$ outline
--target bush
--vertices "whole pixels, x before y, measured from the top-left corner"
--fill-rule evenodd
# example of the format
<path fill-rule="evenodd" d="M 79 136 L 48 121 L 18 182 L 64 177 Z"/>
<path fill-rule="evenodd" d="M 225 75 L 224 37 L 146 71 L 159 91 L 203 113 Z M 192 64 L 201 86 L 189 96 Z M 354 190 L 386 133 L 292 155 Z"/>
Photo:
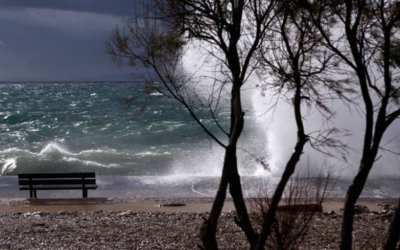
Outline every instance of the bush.
<path fill-rule="evenodd" d="M 308 175 L 304 177 L 295 176 L 290 180 L 289 184 L 286 188 L 284 195 L 278 210 L 270 239 L 265 245 L 270 249 L 276 249 L 283 250 L 298 249 L 308 232 L 310 223 L 315 215 L 322 212 L 322 204 L 329 194 L 328 190 L 333 190 L 334 184 L 331 171 L 326 174 L 321 173 L 316 177 L 311 177 Z M 252 200 L 253 211 L 255 209 L 255 220 L 258 221 L 260 226 L 263 221 L 263 219 L 269 208 L 270 200 L 268 195 L 260 195 Z"/>

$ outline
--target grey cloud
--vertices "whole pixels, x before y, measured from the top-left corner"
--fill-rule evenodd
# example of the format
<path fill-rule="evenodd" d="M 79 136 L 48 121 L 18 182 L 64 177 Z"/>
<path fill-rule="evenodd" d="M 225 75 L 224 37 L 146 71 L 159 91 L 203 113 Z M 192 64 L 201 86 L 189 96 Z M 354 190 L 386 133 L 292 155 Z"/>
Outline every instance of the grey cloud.
<path fill-rule="evenodd" d="M 52 28 L 57 30 L 60 32 L 71 32 L 75 33 L 78 32 L 84 34 L 100 30 L 108 30 L 121 22 L 122 18 L 104 14 L 91 13 L 52 9 L 33 8 L 17 9 L 4 9 L 0 9 L 0 21 L 6 21 L 20 24 L 28 26 L 38 26 Z"/>
<path fill-rule="evenodd" d="M 0 0 L 0 6 L 7 8 L 47 8 L 63 10 L 69 10 L 87 12 L 91 12 L 109 14 L 120 16 L 129 16 L 133 14 L 135 9 L 140 7 L 147 0 L 61 0 L 63 1 L 55 0 Z"/>
<path fill-rule="evenodd" d="M 47 1 L 42 0 L 28 1 L 8 1 L 0 0 L 0 81 L 41 81 L 96 80 L 129 80 L 130 72 L 136 70 L 131 68 L 118 69 L 105 52 L 105 44 L 109 37 L 112 29 L 123 22 L 124 14 L 133 9 L 135 1 L 129 1 L 132 5 L 128 5 L 128 1 L 123 0 L 104 1 L 100 0 L 92 1 L 87 0 Z"/>

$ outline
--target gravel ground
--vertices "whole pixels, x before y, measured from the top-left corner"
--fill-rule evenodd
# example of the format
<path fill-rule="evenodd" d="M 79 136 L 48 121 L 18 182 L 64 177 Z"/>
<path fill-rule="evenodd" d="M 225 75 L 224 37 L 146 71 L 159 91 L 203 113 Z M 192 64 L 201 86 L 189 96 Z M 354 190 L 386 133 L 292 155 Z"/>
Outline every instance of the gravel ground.
<path fill-rule="evenodd" d="M 196 249 L 199 242 L 197 235 L 204 213 L 176 213 L 142 212 L 82 211 L 78 212 L 63 212 L 51 213 L 41 212 L 19 213 L 0 214 L 0 249 Z M 390 209 L 379 213 L 372 213 L 366 212 L 356 215 L 354 237 L 356 244 L 354 249 L 377 249 L 383 240 L 393 213 Z M 315 215 L 310 224 L 310 229 L 299 249 L 338 249 L 340 222 L 340 215 L 332 213 Z M 224 213 L 220 220 L 218 236 L 219 245 L 221 249 L 248 249 L 248 246 L 241 232 L 233 221 L 234 213 Z"/>

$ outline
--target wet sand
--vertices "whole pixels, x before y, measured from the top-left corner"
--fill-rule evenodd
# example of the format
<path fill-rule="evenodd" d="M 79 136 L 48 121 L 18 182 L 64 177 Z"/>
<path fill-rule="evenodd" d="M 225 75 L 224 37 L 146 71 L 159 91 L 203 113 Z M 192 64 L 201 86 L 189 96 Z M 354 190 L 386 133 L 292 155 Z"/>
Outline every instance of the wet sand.
<path fill-rule="evenodd" d="M 199 213 L 208 212 L 211 207 L 212 201 L 211 199 L 144 199 L 137 200 L 122 198 L 124 199 L 91 198 L 86 199 L 21 199 L 3 200 L 0 204 L 0 213 L 16 213 L 37 212 L 41 211 L 46 212 L 55 212 L 66 211 L 70 212 L 87 211 L 110 211 L 121 212 L 125 211 L 140 212 L 172 212 Z M 233 203 L 229 200 L 225 205 L 223 211 L 228 212 L 234 210 Z"/>
<path fill-rule="evenodd" d="M 202 213 L 209 212 L 211 208 L 213 199 L 209 198 L 158 198 L 138 199 L 116 198 L 97 198 L 77 199 L 72 198 L 68 199 L 0 199 L 0 214 L 9 213 L 44 212 L 55 212 L 66 211 L 70 212 L 85 211 L 112 211 L 121 212 L 125 211 L 140 212 L 165 212 L 169 213 L 173 212 L 196 213 Z M 380 212 L 383 208 L 383 204 L 395 204 L 397 199 L 387 198 L 361 198 L 357 204 L 368 207 L 369 211 L 374 212 Z M 323 204 L 323 212 L 333 212 L 340 214 L 340 211 L 343 206 L 344 199 L 335 198 L 337 199 L 327 199 Z M 235 211 L 234 204 L 230 198 L 225 203 L 223 210 L 224 213 Z M 247 204 L 250 210 L 254 207 L 251 200 L 247 200 Z"/>

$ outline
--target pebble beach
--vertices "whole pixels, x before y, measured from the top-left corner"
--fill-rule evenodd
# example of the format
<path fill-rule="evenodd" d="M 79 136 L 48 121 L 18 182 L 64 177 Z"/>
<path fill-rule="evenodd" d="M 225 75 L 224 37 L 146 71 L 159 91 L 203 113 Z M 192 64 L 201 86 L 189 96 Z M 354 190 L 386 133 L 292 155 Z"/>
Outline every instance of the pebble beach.
<path fill-rule="evenodd" d="M 26 200 L 1 202 L 0 211 L 0 249 L 197 249 L 199 244 L 198 232 L 211 201 L 187 201 L 182 199 L 170 201 L 154 200 L 134 201 L 126 202 L 109 200 L 96 205 L 90 204 L 50 204 L 42 204 L 32 203 Z M 355 249 L 378 249 L 384 240 L 388 226 L 393 215 L 394 201 L 368 200 L 361 205 L 363 209 L 356 215 L 354 235 Z M 299 249 L 338 249 L 341 214 L 334 205 L 340 204 L 340 201 L 333 201 L 324 207 L 324 212 L 315 215 L 309 225 L 309 231 Z M 248 249 L 248 245 L 242 233 L 233 220 L 235 213 L 231 209 L 229 200 L 221 216 L 218 233 L 218 240 L 220 249 Z M 325 211 L 327 208 L 335 208 L 336 210 Z M 199 210 L 192 209 L 197 206 Z"/>

